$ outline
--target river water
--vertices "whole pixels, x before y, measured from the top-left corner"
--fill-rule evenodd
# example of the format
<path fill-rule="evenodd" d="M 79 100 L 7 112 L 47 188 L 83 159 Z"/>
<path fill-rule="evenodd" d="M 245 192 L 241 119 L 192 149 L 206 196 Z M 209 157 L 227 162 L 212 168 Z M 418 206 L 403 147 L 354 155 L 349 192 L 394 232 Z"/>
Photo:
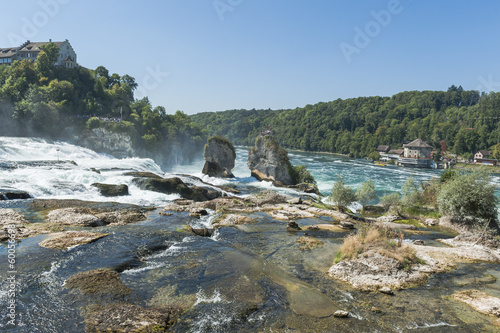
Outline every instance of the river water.
<path fill-rule="evenodd" d="M 134 291 L 134 303 L 146 306 L 178 305 L 189 309 L 174 328 L 175 332 L 447 332 L 473 332 L 494 331 L 487 318 L 452 300 L 449 295 L 463 287 L 484 289 L 493 296 L 500 297 L 500 284 L 496 282 L 484 286 L 478 282 L 482 276 L 500 277 L 498 264 L 463 264 L 452 272 L 431 277 L 426 285 L 398 292 L 396 297 L 357 291 L 325 275 L 346 233 L 318 232 L 313 235 L 324 242 L 324 246 L 308 251 L 299 250 L 295 240 L 304 233 L 294 234 L 286 232 L 286 223 L 274 220 L 266 213 L 250 214 L 258 223 L 237 228 L 223 228 L 209 238 L 191 236 L 178 231 L 184 225 L 210 228 L 212 215 L 199 219 L 180 213 L 169 216 L 162 216 L 155 210 L 150 212 L 146 221 L 118 227 L 96 227 L 93 231 L 111 233 L 97 242 L 62 251 L 37 246 L 47 236 L 41 235 L 20 241 L 17 248 L 17 326 L 9 325 L 6 318 L 6 294 L 7 250 L 4 243 L 0 245 L 0 271 L 2 275 L 0 310 L 0 330 L 7 332 L 85 332 L 81 310 L 96 300 L 85 298 L 64 287 L 65 280 L 76 273 L 99 268 L 111 268 L 120 272 L 121 280 Z M 103 197 L 89 185 L 96 182 L 129 185 L 130 196 L 112 198 L 117 202 L 159 207 L 179 197 L 141 190 L 132 183 L 132 177 L 123 174 L 128 171 L 150 171 L 166 177 L 179 174 L 184 180 L 197 183 L 187 175 L 196 176 L 216 185 L 236 185 L 244 196 L 273 186 L 269 183 L 256 181 L 246 166 L 247 149 L 238 146 L 234 179 L 224 180 L 202 176 L 203 160 L 162 170 L 153 160 L 137 158 L 118 159 L 63 142 L 49 142 L 43 139 L 0 137 L 0 188 L 9 187 L 25 191 L 40 199 L 75 199 L 106 202 L 110 199 Z M 323 194 L 329 194 L 339 172 L 348 185 L 356 187 L 368 179 L 373 179 L 379 195 L 400 190 L 403 183 L 411 175 L 418 181 L 440 176 L 440 171 L 377 166 L 369 162 L 325 154 L 289 152 L 292 164 L 307 164 Z M 29 200 L 0 201 L 0 208 L 15 208 L 33 222 L 42 222 L 26 205 Z M 420 230 L 419 236 L 431 241 L 436 238 L 452 236 L 438 230 Z M 338 309 L 350 310 L 351 319 L 339 319 L 325 315 L 325 311 Z M 299 220 L 300 225 L 332 222 L 329 218 Z"/>

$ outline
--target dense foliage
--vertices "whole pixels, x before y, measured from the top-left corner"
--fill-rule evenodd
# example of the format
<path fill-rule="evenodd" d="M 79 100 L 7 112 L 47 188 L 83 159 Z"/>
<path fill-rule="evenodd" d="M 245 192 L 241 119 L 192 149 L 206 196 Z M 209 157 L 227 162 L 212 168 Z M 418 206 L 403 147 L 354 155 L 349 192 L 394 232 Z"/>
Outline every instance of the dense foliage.
<path fill-rule="evenodd" d="M 337 179 L 335 183 L 332 188 L 331 197 L 332 202 L 338 206 L 343 207 L 347 207 L 357 199 L 354 189 L 346 185 L 341 174 L 338 174 Z"/>
<path fill-rule="evenodd" d="M 469 223 L 480 222 L 489 222 L 495 224 L 498 218 L 496 206 L 498 202 L 498 198 L 496 198 L 495 193 L 496 185 L 490 182 L 490 177 L 487 173 L 474 173 L 462 174 L 456 175 L 448 179 L 441 187 L 437 199 L 441 213 L 451 216 L 457 221 Z"/>
<path fill-rule="evenodd" d="M 368 156 L 380 145 L 389 145 L 393 148 L 400 148 L 404 142 L 420 138 L 437 148 L 442 148 L 469 158 L 479 149 L 488 149 L 500 142 L 500 93 L 481 94 L 477 91 L 465 91 L 460 87 L 452 86 L 446 91 L 411 91 L 399 93 L 391 97 L 362 97 L 343 100 L 339 99 L 326 103 L 322 102 L 291 110 L 234 110 L 210 113 L 203 113 L 192 116 L 193 120 L 203 126 L 210 135 L 226 135 L 234 144 L 251 146 L 256 136 L 271 124 L 273 134 L 284 148 L 309 151 L 320 151 L 347 154 L 357 157 Z"/>
<path fill-rule="evenodd" d="M 35 62 L 27 59 L 15 62 L 10 66 L 0 66 L 0 116 L 3 120 L 0 125 L 1 135 L 44 136 L 61 139 L 63 129 L 71 127 L 72 133 L 100 127 L 106 127 L 114 131 L 126 132 L 131 135 L 138 149 L 148 151 L 162 151 L 166 145 L 186 145 L 201 150 L 206 139 L 199 125 L 194 124 L 187 115 L 179 111 L 173 115 L 167 114 L 164 107 L 153 107 L 147 98 L 139 100 L 134 99 L 134 92 L 138 86 L 134 78 L 128 75 L 111 74 L 103 65 L 92 70 L 79 66 L 71 69 L 53 65 L 59 51 L 56 43 L 45 44 Z"/>

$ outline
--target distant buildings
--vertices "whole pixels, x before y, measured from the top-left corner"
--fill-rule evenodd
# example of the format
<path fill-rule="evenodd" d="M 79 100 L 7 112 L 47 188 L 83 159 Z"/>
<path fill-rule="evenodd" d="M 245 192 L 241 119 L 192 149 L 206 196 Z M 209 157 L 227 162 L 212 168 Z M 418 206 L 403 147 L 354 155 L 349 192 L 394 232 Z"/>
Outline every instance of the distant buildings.
<path fill-rule="evenodd" d="M 403 145 L 404 150 L 403 157 L 398 158 L 398 164 L 404 166 L 422 168 L 430 168 L 432 163 L 431 154 L 433 147 L 421 139 L 417 139 L 407 144 Z"/>
<path fill-rule="evenodd" d="M 479 150 L 474 156 L 474 163 L 478 164 L 497 165 L 497 160 L 492 158 L 492 152 L 484 150 Z"/>
<path fill-rule="evenodd" d="M 13 63 L 13 61 L 18 60 L 29 59 L 35 61 L 41 51 L 41 46 L 48 44 L 53 41 L 45 42 L 30 42 L 29 40 L 17 47 L 0 48 L 0 65 L 9 65 Z M 59 55 L 55 65 L 67 68 L 75 68 L 77 65 L 77 55 L 67 39 L 62 42 L 54 42 L 59 48 Z"/>

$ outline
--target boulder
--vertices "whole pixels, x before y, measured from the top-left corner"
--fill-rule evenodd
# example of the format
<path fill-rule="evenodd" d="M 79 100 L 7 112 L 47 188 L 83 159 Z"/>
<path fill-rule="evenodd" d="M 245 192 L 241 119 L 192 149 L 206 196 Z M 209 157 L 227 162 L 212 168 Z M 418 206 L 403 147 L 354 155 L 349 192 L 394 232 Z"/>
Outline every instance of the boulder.
<path fill-rule="evenodd" d="M 161 178 L 146 178 L 143 177 L 139 178 L 134 178 L 133 182 L 143 190 L 148 190 L 168 194 L 180 194 L 183 198 L 195 201 L 208 201 L 222 196 L 222 193 L 216 190 L 197 186 L 188 187 L 181 179 L 177 177 L 165 179 Z"/>
<path fill-rule="evenodd" d="M 174 307 L 155 307 L 151 308 L 127 303 L 115 303 L 106 305 L 93 305 L 84 310 L 86 332 L 170 332 L 169 328 L 174 325 L 183 312 L 182 309 Z"/>
<path fill-rule="evenodd" d="M 334 313 L 334 317 L 341 318 L 348 318 L 349 316 L 349 312 L 347 311 L 342 310 L 338 310 Z"/>
<path fill-rule="evenodd" d="M 438 224 L 438 220 L 437 219 L 429 218 L 424 221 L 424 223 L 428 226 L 434 226 Z"/>
<path fill-rule="evenodd" d="M 10 188 L 0 188 L 0 200 L 6 200 L 23 199 L 27 199 L 31 198 L 31 195 L 27 192 L 14 189 Z"/>
<path fill-rule="evenodd" d="M 87 227 L 92 227 L 104 225 L 104 224 L 99 218 L 92 214 L 90 210 L 85 208 L 64 208 L 62 209 L 57 209 L 52 211 L 47 214 L 47 219 L 49 223 L 55 223 L 65 225 L 69 225 Z"/>
<path fill-rule="evenodd" d="M 50 234 L 48 238 L 39 243 L 40 246 L 48 248 L 59 249 L 67 249 L 71 247 L 90 243 L 94 241 L 109 235 L 110 234 L 105 234 L 95 233 L 87 231 L 67 231 L 51 234 Z"/>
<path fill-rule="evenodd" d="M 213 224 L 214 229 L 215 228 L 225 226 L 230 226 L 244 224 L 250 224 L 258 222 L 255 219 L 248 217 L 236 214 L 229 214 L 224 216 L 224 217 Z"/>
<path fill-rule="evenodd" d="M 265 136 L 259 136 L 256 141 L 254 146 L 249 151 L 247 164 L 252 173 L 252 176 L 262 181 L 262 180 L 276 182 L 280 182 L 285 185 L 296 185 L 292 175 L 293 168 L 289 160 L 287 152 L 281 147 L 273 136 L 267 135 Z"/>
<path fill-rule="evenodd" d="M 236 155 L 233 144 L 226 138 L 219 136 L 215 136 L 210 138 L 205 146 L 204 157 L 206 161 L 202 173 L 212 177 L 231 178 L 235 176 L 230 172 L 234 168 Z"/>
<path fill-rule="evenodd" d="M 97 269 L 95 270 L 81 272 L 71 276 L 66 281 L 64 285 L 66 288 L 79 290 L 83 295 L 111 295 L 119 297 L 127 296 L 131 294 L 132 290 L 123 284 L 118 273 L 115 271 L 108 269 Z"/>
<path fill-rule="evenodd" d="M 92 183 L 94 184 L 90 185 L 98 189 L 101 194 L 102 195 L 107 197 L 116 196 L 124 196 L 129 194 L 128 187 L 128 186 L 124 184 L 118 185 L 110 184 L 96 183 Z"/>
<path fill-rule="evenodd" d="M 294 232 L 300 231 L 302 230 L 295 221 L 289 221 L 287 225 L 287 231 Z"/>

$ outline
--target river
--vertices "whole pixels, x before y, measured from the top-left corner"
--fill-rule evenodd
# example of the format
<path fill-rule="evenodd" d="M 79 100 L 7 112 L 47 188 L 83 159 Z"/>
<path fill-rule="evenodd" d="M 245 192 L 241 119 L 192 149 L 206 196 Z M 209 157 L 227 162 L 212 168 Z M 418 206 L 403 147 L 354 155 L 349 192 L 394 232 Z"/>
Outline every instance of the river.
<path fill-rule="evenodd" d="M 198 219 L 183 213 L 163 217 L 154 209 L 145 221 L 123 226 L 103 226 L 92 229 L 111 234 L 97 242 L 65 250 L 49 249 L 37 246 L 47 235 L 40 235 L 20 241 L 16 251 L 17 279 L 17 327 L 9 325 L 6 318 L 6 292 L 8 285 L 4 277 L 8 270 L 6 243 L 0 244 L 0 269 L 2 276 L 0 310 L 0 331 L 8 332 L 85 332 L 81 309 L 92 303 L 91 299 L 82 297 L 64 287 L 66 279 L 78 272 L 102 268 L 118 269 L 122 281 L 133 290 L 135 299 L 143 306 L 177 305 L 190 308 L 172 330 L 179 332 L 448 332 L 480 332 L 491 329 L 488 320 L 449 298 L 467 280 L 468 286 L 486 288 L 490 294 L 500 297 L 500 282 L 481 287 L 476 278 L 488 274 L 500 279 L 499 266 L 492 264 L 460 265 L 455 271 L 431 277 L 426 285 L 401 291 L 394 297 L 373 293 L 360 292 L 328 277 L 326 273 L 345 235 L 341 233 L 324 232 L 314 235 L 325 243 L 322 247 L 309 251 L 300 251 L 295 241 L 298 235 L 286 232 L 286 223 L 274 220 L 266 213 L 251 214 L 259 223 L 239 228 L 223 228 L 207 239 L 177 232 L 184 225 L 210 227 L 212 214 Z M 73 199 L 108 202 L 90 185 L 94 182 L 129 185 L 130 195 L 112 199 L 122 203 L 159 207 L 179 197 L 141 190 L 132 183 L 132 176 L 123 175 L 128 171 L 150 171 L 166 177 L 174 175 L 196 176 L 216 185 L 234 185 L 241 189 L 243 197 L 273 186 L 269 183 L 261 183 L 252 178 L 246 165 L 247 149 L 238 146 L 234 179 L 224 180 L 202 176 L 203 159 L 188 165 L 178 165 L 163 171 L 152 159 L 134 158 L 118 159 L 63 142 L 52 142 L 41 139 L 0 137 L 0 188 L 10 187 L 28 192 L 37 199 Z M 373 179 L 379 196 L 399 190 L 410 175 L 418 181 L 440 176 L 440 171 L 377 166 L 365 160 L 357 160 L 326 154 L 289 152 L 292 164 L 307 164 L 322 193 L 328 194 L 340 172 L 347 185 L 356 187 L 368 179 Z M 30 200 L 0 201 L 0 208 L 13 208 L 21 212 L 32 222 L 41 222 L 39 217 L 32 213 L 27 204 Z M 346 319 L 317 315 L 326 302 L 338 309 L 349 309 L 352 318 Z M 423 231 L 427 240 L 449 236 L 438 231 Z M 318 223 L 315 219 L 299 221 L 304 225 Z M 330 218 L 321 218 L 319 222 L 328 224 Z"/>

